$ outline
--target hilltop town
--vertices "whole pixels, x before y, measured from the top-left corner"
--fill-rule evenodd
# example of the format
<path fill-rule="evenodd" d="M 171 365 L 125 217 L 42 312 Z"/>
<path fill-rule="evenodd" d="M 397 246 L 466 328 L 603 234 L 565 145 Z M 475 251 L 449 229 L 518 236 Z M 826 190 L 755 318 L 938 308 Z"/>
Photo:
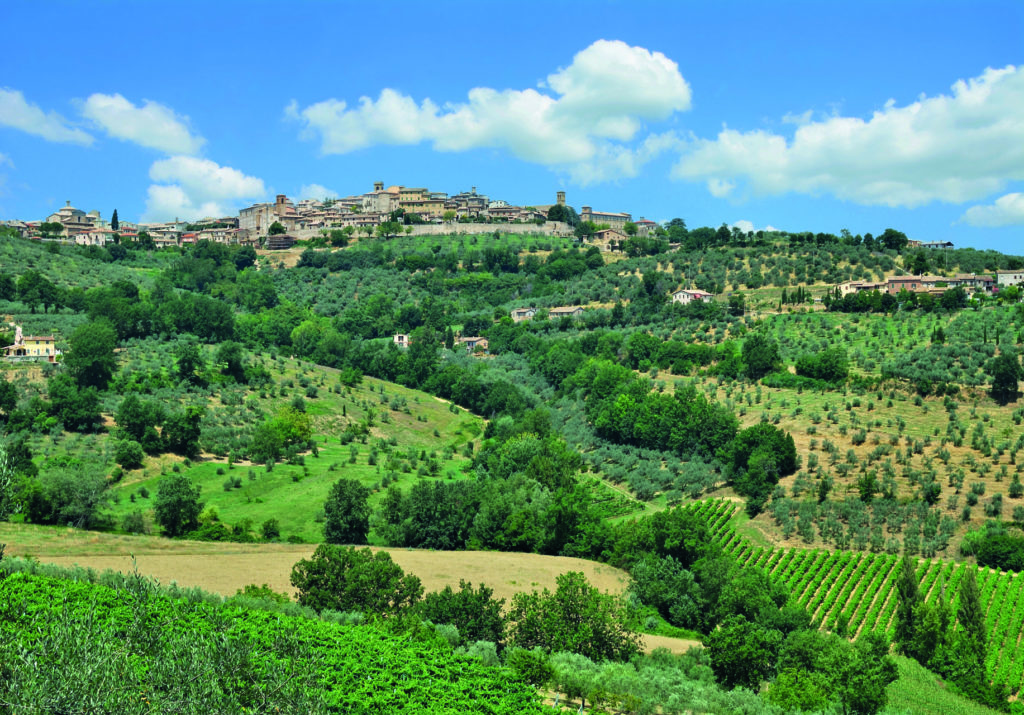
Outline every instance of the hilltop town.
<path fill-rule="evenodd" d="M 556 203 L 519 206 L 479 193 L 476 187 L 454 194 L 398 185 L 387 186 L 378 181 L 370 192 L 341 198 L 305 199 L 296 202 L 280 193 L 273 202 L 260 202 L 240 210 L 237 216 L 207 217 L 193 221 L 179 220 L 145 223 L 104 219 L 98 210 L 86 212 L 71 205 L 71 201 L 41 221 L 10 220 L 0 223 L 18 232 L 22 237 L 103 246 L 120 241 L 152 243 L 153 247 L 183 246 L 205 240 L 215 243 L 280 249 L 334 230 L 347 235 L 434 235 L 477 232 L 528 233 L 556 236 L 581 235 L 577 228 L 582 225 L 588 240 L 607 249 L 632 236 L 648 236 L 660 227 L 653 221 L 643 218 L 634 221 L 630 213 L 598 211 L 583 205 L 578 213 L 566 203 L 565 191 L 556 192 Z"/>

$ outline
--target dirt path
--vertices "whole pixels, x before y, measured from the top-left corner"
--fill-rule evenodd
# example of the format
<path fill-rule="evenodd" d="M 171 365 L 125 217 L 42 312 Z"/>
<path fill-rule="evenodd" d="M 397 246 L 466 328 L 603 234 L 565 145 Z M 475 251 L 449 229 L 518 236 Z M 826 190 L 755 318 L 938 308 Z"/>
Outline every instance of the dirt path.
<path fill-rule="evenodd" d="M 702 648 L 703 646 L 701 642 L 697 640 L 691 640 L 667 637 L 648 634 L 643 634 L 642 639 L 644 651 L 649 653 L 657 648 L 666 648 L 675 654 L 683 654 L 693 647 Z"/>

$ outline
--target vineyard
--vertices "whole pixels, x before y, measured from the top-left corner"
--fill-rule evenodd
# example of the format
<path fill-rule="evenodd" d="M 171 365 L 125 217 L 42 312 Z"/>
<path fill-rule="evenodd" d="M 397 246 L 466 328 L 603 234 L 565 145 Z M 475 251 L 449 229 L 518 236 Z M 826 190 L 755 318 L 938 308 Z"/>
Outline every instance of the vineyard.
<path fill-rule="evenodd" d="M 896 587 L 899 557 L 892 555 L 818 549 L 772 549 L 753 546 L 735 530 L 732 519 L 740 507 L 737 503 L 721 500 L 698 502 L 693 507 L 706 521 L 722 547 L 742 565 L 759 567 L 787 586 L 793 598 L 824 628 L 856 636 L 863 632 L 882 631 L 893 638 L 897 602 Z M 995 683 L 1005 684 L 1016 693 L 1024 684 L 1024 578 L 1020 574 L 1002 573 L 986 568 L 978 568 L 978 582 L 989 632 L 987 665 Z M 958 585 L 968 570 L 978 566 L 935 559 L 919 561 L 920 590 L 930 605 L 945 597 L 952 611 L 956 613 Z"/>
<path fill-rule="evenodd" d="M 502 669 L 455 653 L 428 629 L 410 633 L 381 624 L 353 625 L 301 617 L 169 597 L 152 584 L 128 576 L 119 588 L 16 573 L 0 581 L 0 700 L 19 712 L 114 712 L 134 714 L 161 712 L 231 712 L 374 713 L 399 711 L 433 713 L 487 712 L 496 715 L 542 712 L 535 691 Z"/>

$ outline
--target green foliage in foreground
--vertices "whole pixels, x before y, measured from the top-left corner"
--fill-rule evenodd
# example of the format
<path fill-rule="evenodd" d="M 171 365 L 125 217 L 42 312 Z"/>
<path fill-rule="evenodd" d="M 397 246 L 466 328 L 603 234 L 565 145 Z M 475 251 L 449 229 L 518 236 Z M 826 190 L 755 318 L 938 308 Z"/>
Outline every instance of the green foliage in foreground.
<path fill-rule="evenodd" d="M 0 703 L 16 712 L 113 712 L 122 713 L 195 712 L 374 713 L 404 711 L 431 713 L 487 712 L 497 714 L 542 713 L 535 691 L 504 670 L 456 654 L 427 630 L 397 633 L 367 626 L 350 626 L 223 605 L 174 601 L 142 579 L 122 590 L 17 573 L 0 582 Z"/>
<path fill-rule="evenodd" d="M 243 594 L 227 600 L 194 588 L 162 587 L 132 576 L 75 567 L 65 568 L 13 557 L 0 563 L 0 616 L 16 612 L 17 619 L 0 625 L 0 656 L 36 657 L 37 675 L 20 673 L 18 683 L 34 683 L 35 690 L 21 693 L 11 703 L 18 706 L 32 696 L 44 711 L 80 695 L 76 708 L 98 698 L 89 689 L 117 665 L 105 627 L 119 617 L 131 644 L 143 642 L 140 627 L 157 624 L 157 636 L 169 636 L 203 620 L 202 630 L 177 638 L 178 652 L 221 654 L 217 663 L 238 669 L 246 663 L 263 664 L 262 674 L 248 685 L 250 693 L 266 695 L 287 674 L 304 681 L 310 671 L 323 672 L 331 661 L 317 659 L 332 646 L 327 635 L 307 647 L 314 661 L 307 667 L 288 664 L 286 644 L 310 634 L 335 634 L 337 644 L 352 638 L 338 659 L 357 653 L 367 643 L 367 658 L 415 655 L 420 660 L 372 683 L 384 686 L 397 680 L 402 685 L 379 701 L 346 701 L 336 707 L 318 700 L 325 686 L 313 681 L 316 692 L 300 701 L 290 689 L 251 707 L 250 712 L 370 712 L 372 708 L 431 713 L 450 712 L 460 704 L 485 713 L 541 712 L 527 695 L 519 696 L 518 681 L 550 692 L 559 704 L 573 707 L 583 699 L 589 708 L 612 708 L 632 712 L 779 715 L 785 710 L 746 688 L 725 691 L 715 683 L 707 652 L 695 649 L 680 657 L 661 650 L 623 662 L 596 663 L 581 655 L 566 653 L 545 654 L 539 649 L 507 648 L 502 658 L 507 670 L 497 668 L 493 645 L 482 641 L 454 654 L 420 628 L 400 636 L 377 630 L 380 626 L 334 625 L 361 621 L 346 614 L 328 613 L 320 617 L 264 587 L 248 587 Z M 154 699 L 157 679 L 176 693 L 175 712 L 198 712 L 208 701 L 190 700 L 192 692 L 214 704 L 226 702 L 230 712 L 242 712 L 223 694 L 210 695 L 204 660 L 192 670 L 172 659 L 150 671 L 153 680 L 116 682 L 101 711 L 136 713 L 161 712 L 161 701 Z M 895 657 L 902 678 L 888 687 L 890 704 L 882 713 L 936 715 L 989 715 L 994 712 L 948 692 L 938 678 L 908 659 Z M 461 687 L 458 696 L 439 700 L 435 709 L 424 705 L 420 680 L 453 676 L 470 678 L 470 688 L 489 682 L 481 674 L 512 681 L 504 692 L 496 685 L 474 697 Z M 283 660 L 268 662 L 266 647 L 257 642 L 242 642 L 253 647 L 243 664 L 231 666 L 231 649 L 239 644 L 233 633 L 246 633 L 243 621 L 279 638 L 274 650 Z M 162 615 L 192 614 L 183 629 L 175 630 L 153 619 L 131 620 L 147 607 Z M 343 688 L 352 678 L 375 677 L 380 668 L 364 662 L 355 674 L 331 673 L 327 679 Z M 60 643 L 49 633 L 37 641 L 29 630 L 34 623 L 61 621 Z M 65 684 L 85 668 L 95 669 L 96 677 Z M 12 688 L 0 678 L 0 702 L 7 700 Z M 230 633 L 221 645 L 211 644 L 210 633 Z M 187 680 L 168 681 L 173 675 L 204 680 L 194 688 Z M 305 624 L 293 640 L 283 634 L 297 624 Z M 415 697 L 402 701 L 405 685 Z M 68 700 L 57 701 L 57 691 L 68 693 Z M 0 664 L 0 675 L 7 677 L 12 671 Z M 93 614 L 88 629 L 81 615 Z M 19 574 L 4 582 L 1 574 Z M 28 605 L 36 611 L 34 617 L 26 614 Z M 221 614 L 217 620 L 201 614 Z M 417 666 L 422 672 L 409 679 Z M 291 652 L 301 657 L 302 647 Z M 174 655 L 169 645 L 163 652 Z"/>

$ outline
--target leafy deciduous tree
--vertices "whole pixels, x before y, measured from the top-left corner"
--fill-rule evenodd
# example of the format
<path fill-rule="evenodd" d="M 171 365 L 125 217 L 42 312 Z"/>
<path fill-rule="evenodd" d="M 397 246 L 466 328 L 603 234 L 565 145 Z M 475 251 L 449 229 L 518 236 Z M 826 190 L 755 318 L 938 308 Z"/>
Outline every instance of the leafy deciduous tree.
<path fill-rule="evenodd" d="M 300 604 L 320 611 L 327 609 L 345 612 L 359 611 L 387 615 L 394 615 L 416 603 L 422 595 L 423 589 L 417 576 L 405 574 L 386 551 L 374 553 L 369 549 L 360 549 L 329 544 L 320 544 L 310 559 L 297 562 L 293 567 L 290 580 L 292 585 L 299 591 L 298 600 Z"/>
<path fill-rule="evenodd" d="M 459 590 L 455 592 L 449 584 L 444 590 L 428 593 L 416 607 L 417 612 L 424 618 L 438 624 L 450 624 L 456 626 L 464 642 L 487 641 L 500 645 L 504 641 L 505 631 L 505 622 L 501 612 L 506 600 L 493 598 L 493 590 L 481 583 L 475 591 L 470 583 L 460 579 Z"/>
<path fill-rule="evenodd" d="M 509 616 L 511 622 L 510 641 L 516 646 L 526 648 L 541 647 L 550 652 L 562 650 L 578 653 L 594 660 L 624 660 L 639 652 L 639 637 L 628 628 L 625 605 L 621 598 L 600 592 L 588 583 L 581 572 L 568 572 L 557 577 L 555 593 L 545 589 L 539 593 L 518 593 L 514 597 Z"/>
<path fill-rule="evenodd" d="M 172 473 L 162 479 L 159 485 L 154 506 L 154 512 L 157 523 L 163 527 L 165 535 L 172 537 L 180 536 L 198 527 L 198 517 L 202 508 L 199 498 L 201 489 L 199 485 L 193 485 L 188 476 L 180 473 Z"/>
<path fill-rule="evenodd" d="M 781 362 L 777 343 L 772 339 L 759 333 L 752 333 L 745 340 L 742 349 L 742 357 L 747 377 L 753 380 L 757 380 L 774 371 Z"/>
<path fill-rule="evenodd" d="M 365 544 L 369 530 L 369 519 L 371 510 L 369 504 L 370 490 L 359 482 L 352 479 L 340 479 L 331 488 L 324 507 L 325 514 L 324 533 L 326 542 L 334 544 Z"/>
<path fill-rule="evenodd" d="M 81 387 L 94 387 L 101 390 L 106 388 L 117 367 L 115 352 L 117 341 L 117 335 L 112 325 L 106 320 L 102 320 L 84 324 L 75 329 L 69 339 L 69 352 L 63 357 L 65 366 Z"/>

